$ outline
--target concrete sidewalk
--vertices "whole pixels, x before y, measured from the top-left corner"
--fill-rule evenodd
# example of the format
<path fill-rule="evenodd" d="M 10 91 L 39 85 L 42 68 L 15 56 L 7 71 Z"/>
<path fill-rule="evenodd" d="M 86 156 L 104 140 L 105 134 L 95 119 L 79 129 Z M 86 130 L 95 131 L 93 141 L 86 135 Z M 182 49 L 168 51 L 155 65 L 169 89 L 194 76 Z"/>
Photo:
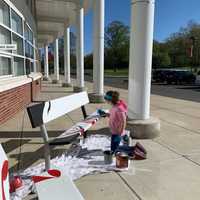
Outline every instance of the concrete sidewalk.
<path fill-rule="evenodd" d="M 151 112 L 153 116 L 158 116 L 161 120 L 161 136 L 153 140 L 144 140 L 140 142 L 148 149 L 148 159 L 144 161 L 135 161 L 130 164 L 135 167 L 135 172 L 131 170 L 123 173 L 111 173 L 86 176 L 75 182 L 86 200 L 171 200 L 198 200 L 200 195 L 200 127 L 200 103 L 190 101 L 178 100 L 178 99 L 152 95 L 151 98 Z M 43 153 L 42 140 L 38 129 L 32 129 L 26 112 L 21 112 L 15 116 L 15 118 L 0 126 L 0 142 L 3 143 L 10 161 L 10 170 L 15 171 L 17 167 L 17 158 L 19 150 L 19 136 L 22 129 L 23 115 L 25 114 L 23 139 L 22 144 L 22 164 L 20 168 L 23 169 L 43 161 Z M 63 88 L 59 85 L 54 85 L 47 83 L 43 83 L 42 92 L 39 98 L 41 100 L 45 100 L 71 94 L 73 88 Z M 47 124 L 52 136 L 58 135 L 58 132 L 72 126 L 73 122 L 66 116 Z M 102 133 L 108 132 L 106 120 L 101 120 L 91 131 L 91 133 L 97 132 Z M 82 118 L 79 110 L 69 114 L 73 121 L 78 121 Z M 107 105 L 91 104 L 86 107 L 89 113 L 100 107 L 107 107 Z M 54 148 L 53 154 L 54 156 L 64 151 L 69 146 Z M 115 88 L 121 93 L 121 97 L 127 101 L 128 90 Z M 87 82 L 87 86 L 90 92 L 93 84 Z M 106 87 L 106 90 L 115 89 L 111 87 Z M 33 195 L 25 199 L 34 199 Z"/>

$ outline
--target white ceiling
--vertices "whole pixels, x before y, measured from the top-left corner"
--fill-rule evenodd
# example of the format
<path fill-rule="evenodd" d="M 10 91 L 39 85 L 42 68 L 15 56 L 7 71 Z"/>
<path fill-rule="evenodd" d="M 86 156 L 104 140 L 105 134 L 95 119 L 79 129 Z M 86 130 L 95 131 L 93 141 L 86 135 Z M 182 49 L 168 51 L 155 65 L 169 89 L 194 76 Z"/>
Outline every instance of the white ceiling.
<path fill-rule="evenodd" d="M 56 37 L 60 37 L 63 33 L 65 28 L 70 25 L 70 26 L 75 24 L 76 20 L 76 10 L 81 7 L 84 7 L 85 13 L 88 11 L 92 4 L 92 0 L 36 0 L 37 25 L 38 38 L 38 42 L 40 46 L 44 46 L 45 42 L 46 43 L 54 42 L 53 41 Z"/>

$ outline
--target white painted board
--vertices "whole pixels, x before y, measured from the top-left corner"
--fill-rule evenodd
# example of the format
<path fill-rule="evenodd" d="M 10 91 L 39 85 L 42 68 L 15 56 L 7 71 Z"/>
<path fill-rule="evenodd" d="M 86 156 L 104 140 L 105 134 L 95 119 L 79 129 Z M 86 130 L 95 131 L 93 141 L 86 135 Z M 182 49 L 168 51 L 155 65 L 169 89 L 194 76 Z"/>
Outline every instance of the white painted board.
<path fill-rule="evenodd" d="M 43 112 L 43 123 L 45 123 L 50 122 L 50 121 L 62 116 L 65 114 L 70 112 L 81 107 L 81 106 L 85 105 L 89 103 L 87 92 L 82 92 L 75 94 L 64 97 L 49 101 L 50 102 L 45 102 L 45 104 Z"/>
<path fill-rule="evenodd" d="M 60 176 L 62 177 L 50 179 L 36 183 L 36 188 L 39 200 L 80 200 L 84 200 L 84 199 L 77 188 L 76 187 L 72 180 L 67 176 L 65 175 Z"/>

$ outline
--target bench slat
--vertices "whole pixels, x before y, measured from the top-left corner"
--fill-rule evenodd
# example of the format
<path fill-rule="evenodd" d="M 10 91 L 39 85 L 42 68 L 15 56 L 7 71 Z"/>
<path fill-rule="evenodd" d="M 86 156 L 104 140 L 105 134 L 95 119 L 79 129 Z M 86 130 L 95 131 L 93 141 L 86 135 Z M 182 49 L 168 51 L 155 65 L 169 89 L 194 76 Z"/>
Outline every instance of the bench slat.
<path fill-rule="evenodd" d="M 46 102 L 44 107 L 43 116 L 43 122 L 45 123 L 50 122 L 50 121 L 60 117 L 68 113 L 85 105 L 89 103 L 89 101 L 88 96 L 86 92 L 82 92 L 80 93 L 79 93 L 56 99 L 49 102 L 48 103 Z"/>
<path fill-rule="evenodd" d="M 47 123 L 64 115 L 87 104 L 89 103 L 89 100 L 87 92 L 81 92 L 75 94 L 59 98 L 45 102 L 34 104 L 36 105 L 32 105 L 27 108 L 30 120 L 33 128 L 37 127 L 43 124 Z"/>

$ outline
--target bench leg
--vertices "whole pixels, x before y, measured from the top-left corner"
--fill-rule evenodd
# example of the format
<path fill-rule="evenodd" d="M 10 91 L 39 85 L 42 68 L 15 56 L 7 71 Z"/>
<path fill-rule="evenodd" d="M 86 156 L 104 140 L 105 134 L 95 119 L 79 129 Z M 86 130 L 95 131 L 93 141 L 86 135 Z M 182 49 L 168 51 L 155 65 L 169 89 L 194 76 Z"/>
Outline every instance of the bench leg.
<path fill-rule="evenodd" d="M 45 169 L 46 171 L 50 169 L 50 157 L 51 159 L 50 152 L 50 147 L 48 142 L 49 140 L 47 131 L 45 126 L 44 124 L 40 126 L 41 132 L 44 142 L 44 149 L 45 165 Z"/>
<path fill-rule="evenodd" d="M 48 143 L 44 145 L 44 150 L 45 164 L 45 169 L 46 171 L 50 169 L 50 162 L 51 158 L 50 153 L 50 147 Z"/>
<path fill-rule="evenodd" d="M 83 115 L 84 119 L 88 118 L 87 117 L 87 113 L 86 110 L 84 106 L 81 106 L 81 108 Z"/>

